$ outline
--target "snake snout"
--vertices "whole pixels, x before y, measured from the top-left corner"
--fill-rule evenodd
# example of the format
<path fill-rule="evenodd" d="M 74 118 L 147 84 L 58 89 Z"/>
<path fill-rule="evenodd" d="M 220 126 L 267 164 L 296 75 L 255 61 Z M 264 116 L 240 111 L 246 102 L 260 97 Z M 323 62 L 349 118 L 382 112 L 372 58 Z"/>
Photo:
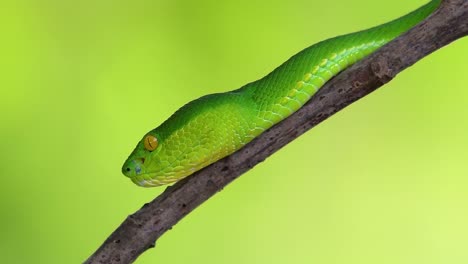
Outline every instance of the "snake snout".
<path fill-rule="evenodd" d="M 122 168 L 122 172 L 125 176 L 130 177 L 130 178 L 135 176 L 141 174 L 143 165 L 145 161 L 145 158 L 137 158 L 135 159 L 127 160 L 124 164 Z"/>

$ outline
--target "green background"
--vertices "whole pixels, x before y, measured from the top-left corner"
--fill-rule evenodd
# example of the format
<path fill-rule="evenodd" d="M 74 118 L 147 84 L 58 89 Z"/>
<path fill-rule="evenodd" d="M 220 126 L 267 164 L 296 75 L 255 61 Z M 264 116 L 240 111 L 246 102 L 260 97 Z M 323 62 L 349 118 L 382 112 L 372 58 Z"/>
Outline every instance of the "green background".
<path fill-rule="evenodd" d="M 320 1 L 316 0 L 154 1 L 32 1 L 1 2 L 0 15 L 1 158 L 0 225 L 0 258 L 2 263 L 76 263 L 84 261 L 125 218 L 161 192 L 165 188 L 139 188 L 121 174 L 120 166 L 142 135 L 156 126 L 183 104 L 205 94 L 230 90 L 263 76 L 298 51 L 320 40 L 380 24 L 404 14 L 424 4 L 424 0 L 387 1 L 353 0 Z M 432 54 L 398 76 L 394 81 L 339 113 L 295 141 L 237 180 L 184 219 L 158 241 L 157 247 L 141 256 L 136 263 L 344 263 L 348 264 L 379 263 L 468 263 L 468 136 L 467 106 L 468 102 L 468 42 L 466 38 Z"/>

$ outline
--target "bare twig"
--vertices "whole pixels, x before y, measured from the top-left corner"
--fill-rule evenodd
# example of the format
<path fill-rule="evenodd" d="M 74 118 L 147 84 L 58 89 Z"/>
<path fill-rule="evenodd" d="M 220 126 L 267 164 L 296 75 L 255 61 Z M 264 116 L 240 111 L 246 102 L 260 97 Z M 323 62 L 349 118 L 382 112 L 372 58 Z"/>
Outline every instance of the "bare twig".
<path fill-rule="evenodd" d="M 156 240 L 186 215 L 194 209 L 243 173 L 249 170 L 295 138 L 343 108 L 368 94 L 389 81 L 398 73 L 427 55 L 459 38 L 468 35 L 468 0 L 444 0 L 437 11 L 427 19 L 404 35 L 391 42 L 372 55 L 339 74 L 325 85 L 305 106 L 285 120 L 270 129 L 235 153 L 211 165 L 168 188 L 159 196 L 126 219 L 106 240 L 101 246 L 85 263 L 131 263 L 146 250 L 155 246 Z"/>

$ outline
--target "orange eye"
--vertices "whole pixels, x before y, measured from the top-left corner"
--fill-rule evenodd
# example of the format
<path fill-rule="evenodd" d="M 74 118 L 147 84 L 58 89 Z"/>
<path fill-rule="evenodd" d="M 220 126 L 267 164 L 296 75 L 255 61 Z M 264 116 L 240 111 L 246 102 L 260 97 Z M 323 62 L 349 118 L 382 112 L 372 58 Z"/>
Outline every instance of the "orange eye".
<path fill-rule="evenodd" d="M 144 140 L 144 145 L 146 150 L 151 151 L 152 151 L 156 149 L 158 145 L 158 141 L 156 137 L 151 135 L 147 135 Z"/>

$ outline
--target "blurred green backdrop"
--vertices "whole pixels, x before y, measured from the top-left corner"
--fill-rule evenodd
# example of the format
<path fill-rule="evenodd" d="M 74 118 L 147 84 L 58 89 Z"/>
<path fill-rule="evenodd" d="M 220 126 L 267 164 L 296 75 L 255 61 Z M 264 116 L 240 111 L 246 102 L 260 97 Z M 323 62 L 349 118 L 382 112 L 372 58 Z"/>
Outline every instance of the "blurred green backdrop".
<path fill-rule="evenodd" d="M 136 186 L 120 174 L 120 166 L 142 135 L 156 126 L 183 104 L 205 94 L 233 89 L 263 76 L 298 51 L 320 40 L 377 25 L 397 17 L 424 4 L 425 0 L 386 1 L 250 0 L 222 1 L 143 0 L 83 1 L 2 1 L 0 10 L 1 102 L 1 183 L 0 255 L 3 263 L 76 263 L 84 261 L 127 216 L 165 188 L 144 189 Z M 344 263 L 349 264 L 382 263 L 468 263 L 468 165 L 468 121 L 466 117 L 468 100 L 468 42 L 465 38 L 433 54 L 401 74 L 387 86 L 342 111 L 297 140 L 236 181 L 183 220 L 159 240 L 157 246 L 138 259 L 137 263 Z"/>

